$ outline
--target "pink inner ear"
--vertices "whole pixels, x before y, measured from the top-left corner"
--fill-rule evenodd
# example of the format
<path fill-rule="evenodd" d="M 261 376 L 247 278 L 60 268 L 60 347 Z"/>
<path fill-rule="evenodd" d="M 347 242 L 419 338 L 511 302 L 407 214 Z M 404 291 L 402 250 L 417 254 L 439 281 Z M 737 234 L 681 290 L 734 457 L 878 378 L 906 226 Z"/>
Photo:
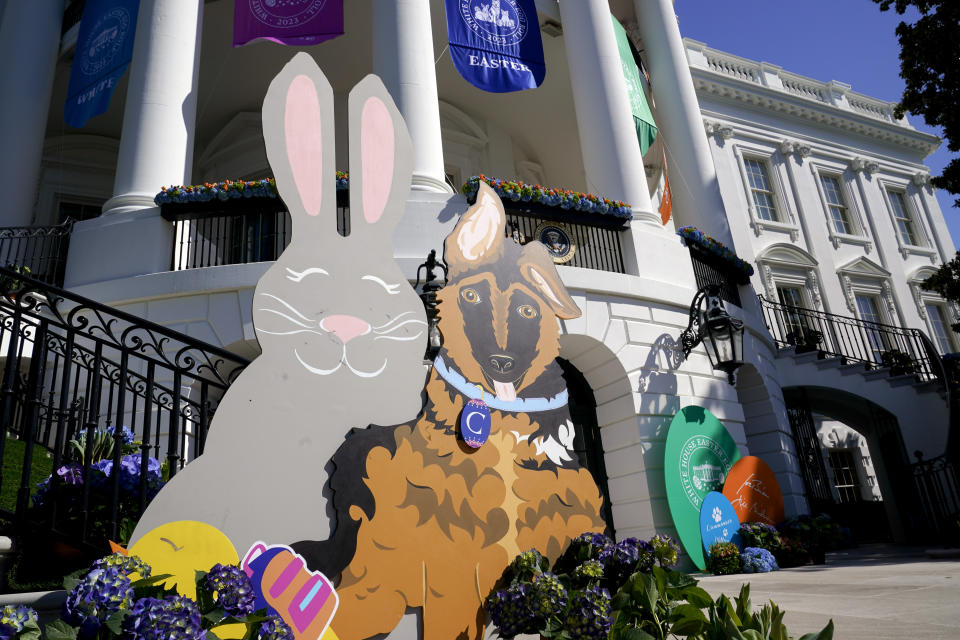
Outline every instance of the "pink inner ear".
<path fill-rule="evenodd" d="M 302 74 L 295 77 L 288 88 L 286 101 L 284 129 L 287 153 L 296 188 L 303 206 L 308 215 L 315 216 L 320 212 L 322 200 L 322 184 L 323 156 L 321 127 L 322 123 L 319 101 L 313 81 L 307 76 Z"/>
<path fill-rule="evenodd" d="M 393 122 L 391 116 L 384 103 L 378 97 L 370 97 L 362 108 L 361 123 L 362 197 L 364 217 L 369 224 L 374 224 L 379 220 L 385 208 L 392 184 L 394 164 L 395 144 Z"/>

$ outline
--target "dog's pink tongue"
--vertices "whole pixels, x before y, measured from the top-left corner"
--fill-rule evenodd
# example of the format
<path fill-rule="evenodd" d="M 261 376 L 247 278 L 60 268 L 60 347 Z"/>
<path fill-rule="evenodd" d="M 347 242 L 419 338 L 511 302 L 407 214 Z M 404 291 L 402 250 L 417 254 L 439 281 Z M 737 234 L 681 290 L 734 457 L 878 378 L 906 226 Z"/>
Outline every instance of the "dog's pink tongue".
<path fill-rule="evenodd" d="M 506 383 L 494 381 L 495 390 L 497 398 L 504 401 L 512 401 L 516 399 L 516 391 L 513 383 Z"/>

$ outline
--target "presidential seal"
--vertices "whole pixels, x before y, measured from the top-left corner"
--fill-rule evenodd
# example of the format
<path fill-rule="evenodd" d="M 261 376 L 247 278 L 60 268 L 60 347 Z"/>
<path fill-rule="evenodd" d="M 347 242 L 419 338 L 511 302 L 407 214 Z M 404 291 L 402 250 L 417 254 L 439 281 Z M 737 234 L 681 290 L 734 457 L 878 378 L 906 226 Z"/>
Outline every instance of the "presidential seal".
<path fill-rule="evenodd" d="M 91 31 L 91 36 L 88 42 L 78 53 L 78 62 L 84 75 L 91 76 L 97 75 L 105 69 L 112 69 L 115 65 L 114 60 L 121 50 L 131 27 L 131 17 L 126 8 L 117 7 L 108 11 L 99 17 Z"/>
<path fill-rule="evenodd" d="M 684 493 L 691 504 L 699 510 L 706 495 L 712 491 L 721 491 L 725 477 L 733 462 L 720 444 L 711 438 L 698 434 L 687 439 L 681 448 L 679 464 L 680 477 Z"/>
<path fill-rule="evenodd" d="M 498 46 L 515 46 L 526 36 L 528 28 L 528 19 L 516 0 L 460 0 L 460 15 L 470 30 L 480 38 Z"/>
<path fill-rule="evenodd" d="M 554 222 L 543 222 L 535 229 L 534 238 L 544 244 L 556 264 L 563 264 L 572 260 L 576 252 L 577 246 L 571 239 L 571 235 L 565 225 Z"/>
<path fill-rule="evenodd" d="M 315 18 L 323 9 L 327 0 L 248 0 L 251 14 L 264 24 L 276 28 L 293 28 L 301 26 Z"/>

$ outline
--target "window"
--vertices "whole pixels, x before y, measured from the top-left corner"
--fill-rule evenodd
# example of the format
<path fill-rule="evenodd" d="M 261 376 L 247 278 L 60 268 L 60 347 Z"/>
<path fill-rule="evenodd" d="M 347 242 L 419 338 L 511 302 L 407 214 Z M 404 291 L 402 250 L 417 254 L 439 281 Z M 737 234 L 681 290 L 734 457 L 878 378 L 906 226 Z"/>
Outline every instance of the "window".
<path fill-rule="evenodd" d="M 747 175 L 752 201 L 756 211 L 756 215 L 759 219 L 769 221 L 778 221 L 778 217 L 773 190 L 769 179 L 766 162 L 757 158 L 744 158 L 744 166 Z"/>
<path fill-rule="evenodd" d="M 881 324 L 883 320 L 879 311 L 880 308 L 878 300 L 875 296 L 863 294 L 856 294 L 855 297 L 858 314 L 861 320 L 871 323 Z M 877 328 L 867 327 L 865 330 L 867 345 L 873 353 L 875 362 L 881 362 L 882 353 L 886 350 L 881 332 Z"/>
<path fill-rule="evenodd" d="M 854 228 L 851 222 L 849 211 L 844 199 L 840 183 L 837 177 L 828 175 L 821 174 L 820 179 L 829 214 L 837 233 L 848 235 L 854 234 Z"/>
<path fill-rule="evenodd" d="M 829 459 L 833 472 L 833 482 L 838 494 L 838 502 L 842 504 L 860 501 L 861 496 L 859 479 L 852 450 L 844 449 L 830 449 L 829 454 Z"/>
<path fill-rule="evenodd" d="M 804 308 L 802 294 L 798 287 L 786 286 L 777 285 L 776 289 L 779 301 L 784 307 L 782 320 L 784 324 L 785 333 L 784 334 L 788 342 L 795 344 L 802 342 L 804 324 L 801 318 L 799 309 Z"/>
<path fill-rule="evenodd" d="M 102 204 L 90 204 L 86 203 L 65 201 L 61 200 L 58 204 L 57 219 L 57 223 L 63 223 L 68 217 L 76 221 L 83 221 L 101 216 Z"/>
<path fill-rule="evenodd" d="M 934 303 L 926 303 L 924 306 L 931 327 L 933 340 L 942 354 L 951 353 L 955 351 L 950 335 L 951 330 L 946 321 L 942 306 Z"/>
<path fill-rule="evenodd" d="M 904 192 L 887 188 L 886 192 L 892 211 L 897 232 L 902 243 L 906 245 L 919 246 L 918 236 L 915 227 L 914 222 L 910 216 L 908 211 Z"/>

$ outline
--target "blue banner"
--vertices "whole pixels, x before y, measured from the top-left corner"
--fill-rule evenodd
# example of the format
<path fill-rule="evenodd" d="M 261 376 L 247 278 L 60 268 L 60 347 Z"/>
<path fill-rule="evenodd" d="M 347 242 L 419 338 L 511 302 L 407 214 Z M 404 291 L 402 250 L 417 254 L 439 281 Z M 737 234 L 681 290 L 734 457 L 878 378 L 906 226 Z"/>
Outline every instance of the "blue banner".
<path fill-rule="evenodd" d="M 83 127 L 88 119 L 106 111 L 115 88 L 131 61 L 139 4 L 139 0 L 87 0 L 83 12 L 72 66 L 64 115 L 67 125 L 76 128 Z"/>
<path fill-rule="evenodd" d="M 473 85 L 485 91 L 501 93 L 537 88 L 545 78 L 545 65 L 538 19 L 534 0 L 445 0 L 450 53 L 455 66 L 462 76 Z"/>

